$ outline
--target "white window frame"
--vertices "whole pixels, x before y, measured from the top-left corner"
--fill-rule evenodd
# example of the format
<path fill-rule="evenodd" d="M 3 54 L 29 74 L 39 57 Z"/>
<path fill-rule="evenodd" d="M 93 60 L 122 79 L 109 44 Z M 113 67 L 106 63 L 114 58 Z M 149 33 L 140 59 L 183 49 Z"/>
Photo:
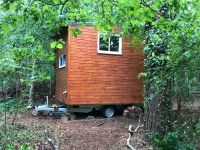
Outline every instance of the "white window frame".
<path fill-rule="evenodd" d="M 66 66 L 66 58 L 67 60 L 66 55 L 67 54 L 63 54 L 59 56 L 59 68 L 62 68 Z M 65 55 L 65 64 L 61 65 L 61 58 Z"/>
<path fill-rule="evenodd" d="M 97 53 L 104 54 L 111 54 L 118 55 L 122 55 L 122 39 L 123 38 L 119 37 L 119 51 L 116 52 L 110 51 L 110 36 L 109 39 L 108 43 L 109 41 L 108 46 L 108 51 L 102 50 L 99 49 L 100 38 L 100 34 L 104 34 L 99 32 L 98 33 L 97 39 L 98 37 L 97 44 Z M 118 36 L 117 34 L 116 36 Z"/>

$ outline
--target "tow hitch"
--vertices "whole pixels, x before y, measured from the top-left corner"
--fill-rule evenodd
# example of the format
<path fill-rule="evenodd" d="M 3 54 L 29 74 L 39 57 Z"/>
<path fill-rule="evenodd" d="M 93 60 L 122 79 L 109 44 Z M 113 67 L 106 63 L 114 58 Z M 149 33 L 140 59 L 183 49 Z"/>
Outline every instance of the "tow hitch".
<path fill-rule="evenodd" d="M 49 115 L 54 117 L 55 118 L 59 118 L 64 114 L 68 113 L 68 109 L 66 104 L 60 105 L 59 106 L 55 105 L 49 106 L 49 100 L 47 95 L 45 98 L 46 100 L 45 105 L 34 106 L 30 108 L 32 108 L 32 112 L 31 112 L 33 116 L 37 116 L 38 114 Z M 31 107 L 26 107 L 29 108 Z"/>

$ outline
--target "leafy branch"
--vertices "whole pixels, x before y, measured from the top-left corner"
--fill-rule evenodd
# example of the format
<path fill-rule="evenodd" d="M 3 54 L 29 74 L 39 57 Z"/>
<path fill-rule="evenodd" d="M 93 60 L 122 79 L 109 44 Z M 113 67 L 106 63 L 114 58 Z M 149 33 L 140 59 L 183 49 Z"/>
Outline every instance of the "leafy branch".
<path fill-rule="evenodd" d="M 70 0 L 63 1 L 65 2 L 58 3 L 54 4 L 56 3 L 51 3 L 47 1 L 39 0 L 34 0 L 37 1 L 44 3 L 44 4 L 54 6 L 58 6 L 63 5 L 63 6 Z"/>
<path fill-rule="evenodd" d="M 160 13 L 160 11 L 155 10 L 148 4 L 143 0 L 140 1 L 142 2 L 140 2 L 143 6 L 148 7 L 151 11 L 155 13 L 159 16 L 163 15 Z"/>

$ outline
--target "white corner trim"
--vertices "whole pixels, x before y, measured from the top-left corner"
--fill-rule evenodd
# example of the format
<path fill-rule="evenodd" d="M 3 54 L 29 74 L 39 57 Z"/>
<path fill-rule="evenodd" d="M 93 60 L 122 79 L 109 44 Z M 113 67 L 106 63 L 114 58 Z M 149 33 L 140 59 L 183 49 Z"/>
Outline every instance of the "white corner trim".
<path fill-rule="evenodd" d="M 98 32 L 97 39 L 97 53 L 102 54 L 109 54 L 118 55 L 122 55 L 122 39 L 123 38 L 119 37 L 119 51 L 117 52 L 110 51 L 110 45 L 108 51 L 104 51 L 99 49 L 99 44 L 100 40 L 99 36 L 100 38 L 100 32 Z M 110 44 L 110 37 L 109 39 L 109 46 Z"/>

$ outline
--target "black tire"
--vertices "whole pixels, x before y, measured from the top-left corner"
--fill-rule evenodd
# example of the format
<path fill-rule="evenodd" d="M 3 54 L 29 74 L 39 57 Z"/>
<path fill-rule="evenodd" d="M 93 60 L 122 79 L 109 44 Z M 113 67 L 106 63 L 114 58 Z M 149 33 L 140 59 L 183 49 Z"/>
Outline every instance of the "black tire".
<path fill-rule="evenodd" d="M 108 107 L 105 107 L 102 111 L 103 116 L 106 118 L 110 118 L 114 116 L 116 112 L 116 109 L 115 108 L 111 106 L 106 106 Z"/>

